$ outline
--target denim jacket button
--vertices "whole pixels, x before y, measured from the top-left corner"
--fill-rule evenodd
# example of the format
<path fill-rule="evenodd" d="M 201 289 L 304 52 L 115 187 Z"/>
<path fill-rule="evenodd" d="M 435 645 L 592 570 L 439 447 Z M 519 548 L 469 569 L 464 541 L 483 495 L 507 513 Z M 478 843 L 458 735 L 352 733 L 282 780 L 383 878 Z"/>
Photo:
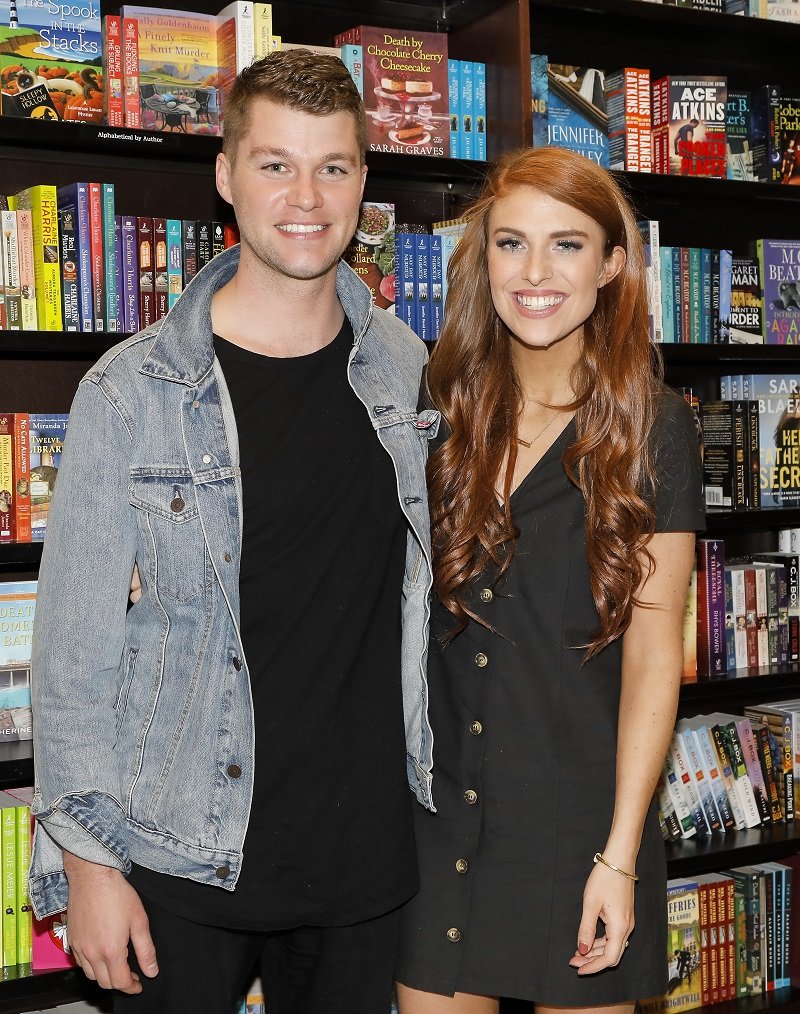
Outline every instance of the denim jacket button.
<path fill-rule="evenodd" d="M 205 465 L 210 463 L 212 459 L 210 455 L 206 454 L 202 456 L 202 461 Z"/>
<path fill-rule="evenodd" d="M 179 513 L 183 511 L 185 507 L 185 503 L 181 497 L 177 496 L 172 500 L 170 505 L 171 509 L 174 513 Z"/>
<path fill-rule="evenodd" d="M 198 400 L 194 400 L 192 403 L 192 408 L 196 410 L 200 408 L 201 402 Z"/>
<path fill-rule="evenodd" d="M 242 666 L 242 662 L 239 658 L 234 656 L 232 660 L 232 664 L 237 672 L 241 670 Z"/>
<path fill-rule="evenodd" d="M 224 880 L 230 875 L 231 871 L 227 865 L 223 865 L 216 869 L 215 874 L 218 879 Z"/>
<path fill-rule="evenodd" d="M 230 553 L 226 553 L 223 555 L 223 559 L 226 563 L 230 563 L 232 558 Z"/>
<path fill-rule="evenodd" d="M 240 766 L 236 764 L 230 764 L 227 768 L 227 773 L 231 778 L 238 779 L 242 774 L 242 770 Z"/>

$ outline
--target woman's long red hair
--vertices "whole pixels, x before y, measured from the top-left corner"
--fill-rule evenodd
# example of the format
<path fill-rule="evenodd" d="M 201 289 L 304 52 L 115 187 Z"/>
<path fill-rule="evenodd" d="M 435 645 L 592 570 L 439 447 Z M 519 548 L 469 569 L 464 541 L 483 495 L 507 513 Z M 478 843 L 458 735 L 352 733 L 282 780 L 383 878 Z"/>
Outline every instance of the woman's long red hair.
<path fill-rule="evenodd" d="M 487 225 L 493 202 L 520 187 L 530 187 L 583 212 L 603 228 L 608 253 L 617 245 L 626 251 L 626 264 L 616 277 L 599 290 L 596 307 L 584 325 L 584 350 L 572 373 L 577 438 L 563 453 L 566 475 L 582 490 L 586 505 L 585 531 L 591 590 L 599 617 L 598 631 L 586 646 L 588 659 L 626 631 L 641 582 L 654 563 L 646 547 L 654 530 L 654 474 L 649 439 L 654 419 L 657 384 L 663 372 L 660 357 L 649 341 L 644 250 L 634 214 L 624 193 L 609 173 L 571 151 L 549 147 L 509 153 L 495 166 L 468 217 L 468 226 L 450 261 L 445 322 L 426 374 L 429 394 L 449 426 L 449 436 L 430 458 L 428 472 L 434 555 L 434 587 L 439 598 L 456 619 L 453 635 L 463 630 L 471 619 L 483 622 L 467 605 L 466 586 L 491 567 L 502 573 L 510 564 L 516 535 L 509 504 L 522 393 L 512 359 L 510 334 L 493 307 L 487 273 Z M 496 490 L 504 490 L 503 503 L 498 502 Z"/>

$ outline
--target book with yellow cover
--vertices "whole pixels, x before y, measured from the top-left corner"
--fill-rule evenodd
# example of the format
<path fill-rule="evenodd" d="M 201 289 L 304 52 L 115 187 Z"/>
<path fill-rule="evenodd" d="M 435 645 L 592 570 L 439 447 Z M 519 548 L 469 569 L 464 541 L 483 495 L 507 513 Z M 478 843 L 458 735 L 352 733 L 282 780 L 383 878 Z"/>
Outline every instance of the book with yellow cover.
<path fill-rule="evenodd" d="M 56 189 L 54 185 L 41 184 L 30 187 L 9 198 L 9 206 L 14 210 L 24 209 L 31 212 L 33 240 L 34 275 L 36 298 L 37 325 L 39 330 L 59 331 L 63 329 L 61 277 Z"/>

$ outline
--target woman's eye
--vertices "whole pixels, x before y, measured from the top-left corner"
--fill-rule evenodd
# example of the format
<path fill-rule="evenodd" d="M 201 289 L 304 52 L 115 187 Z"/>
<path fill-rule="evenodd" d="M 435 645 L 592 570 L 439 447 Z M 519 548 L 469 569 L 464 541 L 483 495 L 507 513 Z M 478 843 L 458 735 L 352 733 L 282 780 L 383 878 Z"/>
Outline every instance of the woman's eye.
<path fill-rule="evenodd" d="M 521 248 L 521 244 L 520 240 L 513 238 L 505 238 L 497 241 L 497 247 L 501 249 L 514 251 Z"/>
<path fill-rule="evenodd" d="M 577 251 L 583 249 L 583 244 L 575 240 L 563 240 L 558 243 L 558 249 L 570 251 Z"/>

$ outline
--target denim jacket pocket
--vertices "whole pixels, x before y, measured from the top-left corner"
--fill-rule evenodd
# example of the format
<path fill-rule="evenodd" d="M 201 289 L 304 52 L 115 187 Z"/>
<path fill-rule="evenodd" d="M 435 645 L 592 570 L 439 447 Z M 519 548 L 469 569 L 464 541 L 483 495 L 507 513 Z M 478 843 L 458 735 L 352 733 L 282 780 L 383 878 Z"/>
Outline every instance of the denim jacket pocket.
<path fill-rule="evenodd" d="M 145 568 L 146 579 L 153 583 L 159 593 L 178 601 L 192 601 L 202 595 L 205 576 L 205 542 L 191 474 L 185 467 L 166 467 L 157 466 L 131 469 L 130 503 L 137 511 L 137 520 L 142 540 L 147 549 Z"/>

